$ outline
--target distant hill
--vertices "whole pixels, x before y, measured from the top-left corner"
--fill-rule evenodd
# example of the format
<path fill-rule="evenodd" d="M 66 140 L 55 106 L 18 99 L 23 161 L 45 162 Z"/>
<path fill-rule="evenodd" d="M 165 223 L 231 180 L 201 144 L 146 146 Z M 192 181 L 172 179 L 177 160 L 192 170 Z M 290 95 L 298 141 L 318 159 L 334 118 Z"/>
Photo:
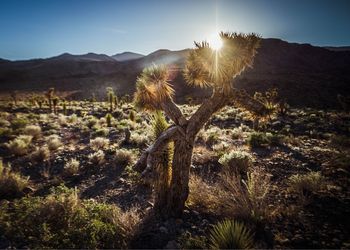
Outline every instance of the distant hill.
<path fill-rule="evenodd" d="M 49 58 L 47 59 L 49 60 L 56 60 L 75 61 L 113 61 L 113 58 L 109 57 L 108 55 L 102 54 L 89 53 L 81 55 L 74 55 L 67 53 L 65 53 L 58 56 Z"/>
<path fill-rule="evenodd" d="M 117 61 L 122 62 L 138 59 L 144 57 L 144 55 L 136 53 L 130 52 L 124 52 L 122 53 L 116 54 L 112 56 L 111 57 Z"/>
<path fill-rule="evenodd" d="M 50 87 L 54 87 L 59 90 L 72 90 L 81 92 L 78 97 L 85 98 L 90 97 L 93 92 L 101 98 L 105 96 L 105 87 L 110 86 L 114 87 L 119 94 L 132 94 L 135 89 L 135 82 L 142 69 L 155 63 L 167 64 L 171 69 L 172 83 L 176 91 L 176 99 L 180 102 L 190 95 L 200 98 L 208 94 L 208 90 L 193 89 L 186 84 L 182 76 L 182 71 L 189 49 L 175 51 L 165 50 L 156 51 L 146 56 L 128 52 L 112 56 L 93 54 L 77 55 L 63 54 L 59 56 L 46 59 L 39 59 L 23 61 L 0 61 L 0 91 L 19 90 L 33 91 L 38 90 L 45 90 Z M 290 43 L 277 39 L 263 39 L 254 62 L 253 68 L 247 70 L 234 81 L 236 87 L 245 89 L 252 94 L 256 91 L 263 91 L 271 87 L 277 87 L 281 95 L 291 104 L 297 106 L 309 106 L 327 108 L 335 108 L 339 107 L 336 97 L 338 93 L 350 97 L 350 51 L 335 51 L 328 48 L 316 47 L 309 44 Z"/>
<path fill-rule="evenodd" d="M 345 46 L 335 47 L 330 46 L 326 47 L 323 47 L 332 51 L 350 51 L 350 46 Z"/>

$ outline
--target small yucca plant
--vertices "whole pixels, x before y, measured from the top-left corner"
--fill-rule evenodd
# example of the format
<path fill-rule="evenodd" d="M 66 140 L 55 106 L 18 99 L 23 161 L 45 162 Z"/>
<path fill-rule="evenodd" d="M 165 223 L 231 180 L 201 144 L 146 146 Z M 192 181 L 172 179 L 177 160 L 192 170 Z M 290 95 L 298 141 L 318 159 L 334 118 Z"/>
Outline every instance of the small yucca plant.
<path fill-rule="evenodd" d="M 106 116 L 106 122 L 108 127 L 111 127 L 112 125 L 112 118 L 113 118 L 111 114 L 109 112 Z"/>
<path fill-rule="evenodd" d="M 106 88 L 107 92 L 107 96 L 110 107 L 110 112 L 114 111 L 113 110 L 113 107 L 114 95 L 115 97 L 114 92 L 112 87 L 108 87 Z"/>
<path fill-rule="evenodd" d="M 165 209 L 164 206 L 165 200 L 166 200 L 171 178 L 171 165 L 173 154 L 174 147 L 172 141 L 165 146 L 163 151 L 160 152 L 159 157 L 156 164 L 157 170 L 156 175 L 157 173 L 157 178 L 155 179 L 156 183 L 155 182 L 156 196 L 155 207 L 160 210 Z M 153 133 L 154 140 L 156 140 L 169 126 L 162 112 L 158 111 L 153 115 L 152 121 Z"/>
<path fill-rule="evenodd" d="M 132 109 L 129 114 L 129 119 L 134 122 L 136 118 L 136 115 L 134 111 Z"/>
<path fill-rule="evenodd" d="M 211 248 L 216 249 L 249 249 L 253 247 L 253 237 L 250 231 L 245 226 L 243 223 L 232 220 L 225 220 L 221 222 L 214 226 L 210 233 L 210 244 Z"/>

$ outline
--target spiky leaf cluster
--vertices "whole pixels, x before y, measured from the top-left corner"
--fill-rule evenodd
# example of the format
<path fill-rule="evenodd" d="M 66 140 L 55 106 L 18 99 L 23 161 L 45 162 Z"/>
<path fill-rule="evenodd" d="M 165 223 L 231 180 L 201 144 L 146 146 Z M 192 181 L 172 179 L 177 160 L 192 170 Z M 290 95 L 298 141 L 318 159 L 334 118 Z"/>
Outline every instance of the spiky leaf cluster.
<path fill-rule="evenodd" d="M 161 111 L 156 111 L 153 116 L 152 119 L 153 137 L 155 141 L 169 126 L 168 122 L 166 121 L 165 117 Z M 173 155 L 173 143 L 168 143 L 163 153 L 162 154 L 162 165 L 165 167 L 171 167 L 171 163 Z"/>
<path fill-rule="evenodd" d="M 214 226 L 214 227 L 211 231 L 210 237 L 211 247 L 215 249 L 249 249 L 253 247 L 253 239 L 252 235 L 248 229 L 241 223 L 234 220 L 226 220 L 222 222 Z"/>
<path fill-rule="evenodd" d="M 226 90 L 231 88 L 231 81 L 247 67 L 251 67 L 257 49 L 259 45 L 260 37 L 255 34 L 251 34 L 220 32 L 220 38 L 222 39 L 223 45 L 221 49 L 217 51 L 213 50 L 207 42 L 195 43 L 195 49 L 191 51 L 188 57 L 184 71 L 184 76 L 187 82 L 191 85 L 202 87 L 213 87 L 216 89 Z"/>
<path fill-rule="evenodd" d="M 136 84 L 136 92 L 134 98 L 135 105 L 139 108 L 142 108 L 148 110 L 156 110 L 160 109 L 160 104 L 173 96 L 174 91 L 169 82 L 169 73 L 167 68 L 163 65 L 151 65 L 153 66 L 144 69 L 142 73 L 138 78 Z"/>

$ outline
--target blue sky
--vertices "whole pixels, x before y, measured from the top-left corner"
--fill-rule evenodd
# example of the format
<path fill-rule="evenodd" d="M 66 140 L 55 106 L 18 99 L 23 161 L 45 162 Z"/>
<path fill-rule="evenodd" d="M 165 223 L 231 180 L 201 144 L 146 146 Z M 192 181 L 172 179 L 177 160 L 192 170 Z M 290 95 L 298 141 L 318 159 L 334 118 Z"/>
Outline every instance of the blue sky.
<path fill-rule="evenodd" d="M 309 43 L 322 46 L 327 45 L 341 46 L 350 44 L 350 0 L 185 0 L 172 1 L 168 0 L 64 0 L 0 0 L 0 57 L 13 60 L 35 58 L 44 58 L 54 56 L 66 52 L 74 54 L 82 54 L 90 52 L 102 53 L 110 55 L 126 51 L 130 51 L 147 54 L 161 48 L 176 50 L 192 47 L 194 40 L 199 41 L 207 39 L 218 30 L 229 31 L 254 32 L 258 33 L 264 37 L 274 37 L 292 42 Z"/>

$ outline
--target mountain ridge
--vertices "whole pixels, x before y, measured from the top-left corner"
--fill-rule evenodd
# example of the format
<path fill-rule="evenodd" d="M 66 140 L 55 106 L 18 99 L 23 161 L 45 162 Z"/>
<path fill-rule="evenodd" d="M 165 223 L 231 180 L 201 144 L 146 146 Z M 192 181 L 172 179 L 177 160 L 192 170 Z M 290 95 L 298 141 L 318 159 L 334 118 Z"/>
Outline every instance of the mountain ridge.
<path fill-rule="evenodd" d="M 92 92 L 103 98 L 105 94 L 105 87 L 113 86 L 118 94 L 132 94 L 135 89 L 136 78 L 141 73 L 142 69 L 155 63 L 168 65 L 173 68 L 172 73 L 172 84 L 176 92 L 176 100 L 181 102 L 189 96 L 200 98 L 208 95 L 208 90 L 194 89 L 186 84 L 182 76 L 182 72 L 189 49 L 175 51 L 161 49 L 144 56 L 130 60 L 118 61 L 109 56 L 102 54 L 89 53 L 81 55 L 64 54 L 46 59 L 36 59 L 24 61 L 0 61 L 0 91 L 21 90 L 29 91 L 40 90 L 45 90 L 51 87 L 64 91 L 80 91 L 79 98 L 85 98 L 90 97 Z M 245 88 L 251 95 L 256 91 L 263 91 L 272 87 L 278 88 L 282 98 L 286 99 L 291 105 L 310 106 L 335 107 L 339 106 L 336 99 L 337 94 L 350 95 L 350 51 L 334 51 L 329 49 L 308 44 L 289 43 L 280 39 L 263 39 L 254 62 L 253 68 L 249 68 L 234 80 L 236 88 Z M 73 60 L 64 60 L 68 57 L 73 57 Z"/>

